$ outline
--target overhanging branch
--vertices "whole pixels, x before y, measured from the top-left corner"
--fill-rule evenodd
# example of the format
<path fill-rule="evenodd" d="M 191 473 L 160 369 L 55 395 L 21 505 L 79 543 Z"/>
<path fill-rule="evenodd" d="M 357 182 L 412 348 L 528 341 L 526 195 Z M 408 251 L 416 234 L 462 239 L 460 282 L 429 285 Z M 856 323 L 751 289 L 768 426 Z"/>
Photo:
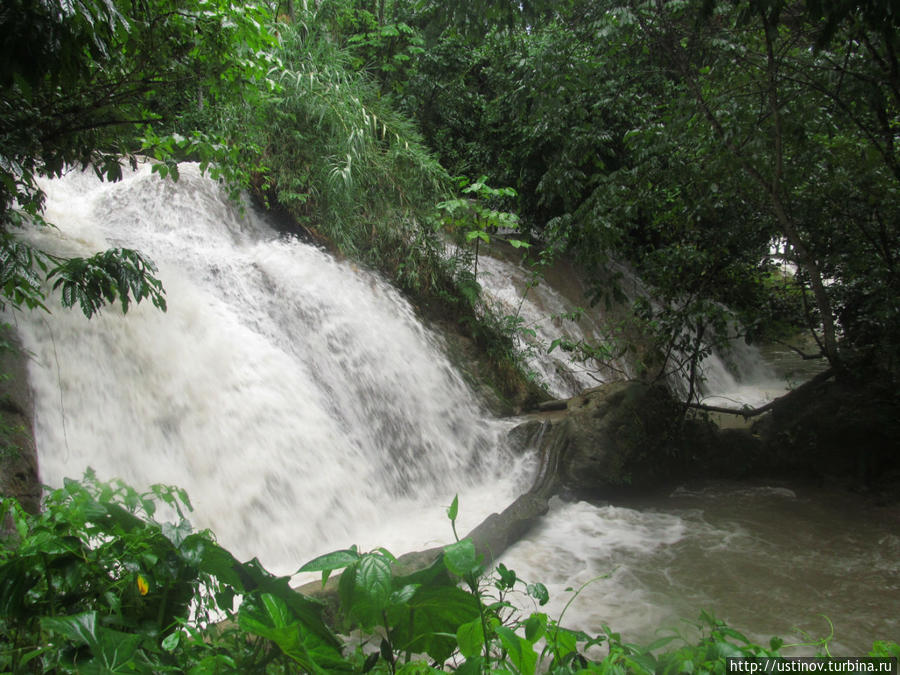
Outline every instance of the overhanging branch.
<path fill-rule="evenodd" d="M 812 389 L 834 376 L 835 372 L 833 368 L 828 368 L 800 386 L 784 395 L 762 406 L 755 408 L 746 407 L 739 409 L 688 402 L 683 404 L 688 408 L 711 412 L 743 416 L 746 420 L 760 415 L 783 405 L 786 401 L 799 393 Z"/>

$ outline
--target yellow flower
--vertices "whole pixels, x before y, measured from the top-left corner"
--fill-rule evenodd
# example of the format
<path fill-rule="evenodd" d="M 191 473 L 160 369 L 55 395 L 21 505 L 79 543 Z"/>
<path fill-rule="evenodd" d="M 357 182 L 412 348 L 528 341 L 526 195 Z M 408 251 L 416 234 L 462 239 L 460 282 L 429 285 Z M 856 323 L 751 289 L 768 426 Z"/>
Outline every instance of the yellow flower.
<path fill-rule="evenodd" d="M 146 579 L 142 575 L 138 574 L 137 577 L 137 585 L 140 595 L 144 596 L 148 593 L 149 589 L 149 585 Z"/>

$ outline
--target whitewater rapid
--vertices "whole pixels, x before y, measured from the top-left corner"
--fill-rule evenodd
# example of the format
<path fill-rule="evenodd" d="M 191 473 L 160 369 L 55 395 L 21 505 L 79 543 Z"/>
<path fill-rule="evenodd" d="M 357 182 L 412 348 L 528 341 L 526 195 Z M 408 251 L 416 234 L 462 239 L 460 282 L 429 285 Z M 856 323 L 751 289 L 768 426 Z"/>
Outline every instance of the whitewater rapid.
<path fill-rule="evenodd" d="M 59 255 L 87 255 L 117 245 L 137 248 L 157 263 L 168 296 L 166 314 L 144 303 L 124 315 L 113 305 L 92 320 L 50 301 L 51 313 L 10 314 L 29 353 L 41 479 L 53 488 L 93 467 L 101 479 L 120 478 L 142 490 L 154 482 L 184 487 L 194 504 L 193 526 L 208 529 L 241 560 L 257 556 L 273 573 L 290 574 L 315 555 L 356 544 L 363 550 L 384 546 L 397 554 L 451 542 L 452 534 L 445 512 L 455 493 L 460 495 L 460 532 L 466 532 L 490 513 L 501 510 L 530 485 L 536 462 L 508 446 L 507 433 L 517 421 L 492 418 L 447 359 L 440 337 L 423 326 L 408 303 L 382 278 L 296 239 L 280 235 L 248 205 L 243 210 L 192 165 L 182 165 L 179 183 L 158 179 L 145 164 L 116 184 L 99 183 L 91 173 L 73 172 L 59 180 L 47 181 L 47 219 L 59 227 L 30 233 L 31 242 Z M 661 627 L 681 630 L 705 608 L 759 640 L 789 635 L 794 625 L 818 636 L 828 627 L 819 614 L 830 616 L 838 635 L 832 653 L 862 654 L 872 639 L 900 637 L 900 534 L 895 521 L 827 492 L 797 492 L 781 486 L 707 485 L 686 487 L 671 494 L 614 505 L 554 499 L 549 515 L 502 559 L 524 579 L 546 583 L 552 596 L 548 607 L 532 608 L 527 597 L 514 598 L 524 610 L 538 609 L 558 618 L 575 590 L 587 584 L 565 612 L 564 623 L 595 634 L 607 626 L 633 641 L 651 641 Z M 484 258 L 482 282 L 545 339 L 553 340 L 562 324 L 541 320 L 543 312 L 566 313 L 571 305 L 548 283 L 522 297 L 523 270 Z M 584 373 L 557 377 L 567 366 L 563 360 L 547 365 L 536 348 L 530 358 L 560 396 L 596 382 Z M 714 362 L 712 374 L 725 392 L 747 386 Z"/>

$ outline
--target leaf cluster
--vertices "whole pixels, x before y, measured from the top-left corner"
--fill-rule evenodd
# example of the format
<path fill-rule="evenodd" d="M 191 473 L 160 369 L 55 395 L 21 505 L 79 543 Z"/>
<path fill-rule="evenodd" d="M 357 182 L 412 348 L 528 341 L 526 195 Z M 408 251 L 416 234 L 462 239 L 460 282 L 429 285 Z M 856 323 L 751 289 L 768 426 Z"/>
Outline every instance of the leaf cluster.
<path fill-rule="evenodd" d="M 0 667 L 17 672 L 223 672 L 249 672 L 279 661 L 261 645 L 261 640 L 284 646 L 284 661 L 303 665 L 340 663 L 337 639 L 321 619 L 321 605 L 292 592 L 285 578 L 272 577 L 255 560 L 242 564 L 215 542 L 210 532 L 194 532 L 185 517 L 191 508 L 187 495 L 178 488 L 156 485 L 143 494 L 119 482 L 101 483 L 90 470 L 81 481 L 66 480 L 64 487 L 47 494 L 41 514 L 27 515 L 13 499 L 3 499 L 0 515 L 11 528 L 4 533 L 0 558 Z M 234 600 L 243 596 L 240 613 L 233 611 Z M 174 521 L 156 519 L 161 515 L 175 516 Z M 302 641 L 295 635 L 302 625 Z"/>
<path fill-rule="evenodd" d="M 0 556 L 0 668 L 17 672 L 137 673 L 142 672 L 233 673 L 255 672 L 508 673 L 611 673 L 724 672 L 726 657 L 778 656 L 783 642 L 775 637 L 767 648 L 757 645 L 706 612 L 699 617 L 700 640 L 693 644 L 673 635 L 646 646 L 628 644 L 607 627 L 596 637 L 568 628 L 538 609 L 549 601 L 548 589 L 539 583 L 526 583 L 501 563 L 490 577 L 470 538 L 445 546 L 432 565 L 413 573 L 396 573 L 394 556 L 382 548 L 363 553 L 352 547 L 320 556 L 301 567 L 299 572 L 322 572 L 323 582 L 340 570 L 338 590 L 341 606 L 339 623 L 331 628 L 323 619 L 323 605 L 290 589 L 288 578 L 271 576 L 255 559 L 241 564 L 206 532 L 194 532 L 185 518 L 191 508 L 187 495 L 176 487 L 156 485 L 143 494 L 118 481 L 104 484 L 89 470 L 82 481 L 66 480 L 63 488 L 48 492 L 40 515 L 27 515 L 14 499 L 3 499 L 0 513 L 4 526 Z M 525 618 L 508 602 L 511 593 L 522 594 L 537 605 Z M 872 656 L 897 656 L 900 649 L 895 643 L 878 642 Z M 609 654 L 599 660 L 588 656 L 588 648 L 605 644 Z M 335 633 L 359 632 L 356 648 L 350 646 Z M 459 505 L 455 498 L 447 512 L 454 530 Z M 815 643 L 827 654 L 828 638 Z M 574 589 L 566 608 L 582 592 Z M 683 645 L 663 652 L 673 642 Z"/>
<path fill-rule="evenodd" d="M 0 11 L 0 30 L 5 35 L 0 73 L 0 224 L 3 296 L 16 307 L 44 307 L 41 280 L 53 270 L 67 306 L 78 303 L 90 317 L 102 304 L 119 298 L 125 310 L 131 301 L 149 297 L 161 308 L 161 288 L 150 265 L 135 252 L 118 251 L 66 262 L 54 257 L 48 267 L 46 255 L 18 238 L 18 229 L 43 225 L 44 195 L 37 181 L 40 176 L 58 176 L 72 166 L 92 167 L 99 177 L 112 181 L 121 178 L 123 160 L 135 164 L 135 152 L 154 154 L 173 167 L 175 159 L 196 158 L 208 165 L 212 160 L 224 165 L 232 158 L 228 144 L 191 126 L 203 119 L 205 103 L 220 104 L 233 98 L 255 100 L 266 92 L 267 51 L 274 39 L 265 27 L 268 12 L 260 5 L 237 6 L 226 0 L 195 0 L 175 3 L 165 0 L 136 3 L 113 0 L 78 0 L 61 4 L 13 0 Z M 193 142 L 173 150 L 170 141 L 182 130 Z M 240 171 L 217 173 L 229 179 L 241 179 Z"/>
<path fill-rule="evenodd" d="M 896 228 L 898 159 L 896 15 L 881 1 L 864 5 L 746 1 L 737 3 L 572 2 L 518 30 L 495 23 L 476 39 L 448 29 L 435 38 L 405 87 L 404 105 L 418 118 L 428 142 L 453 173 L 484 174 L 490 183 L 509 185 L 519 193 L 513 206 L 525 227 L 549 242 L 563 241 L 593 279 L 595 298 L 608 294 L 608 260 L 624 262 L 640 275 L 664 320 L 647 323 L 664 346 L 702 324 L 704 337 L 694 354 L 700 357 L 724 338 L 718 308 L 727 305 L 747 328 L 740 336 L 758 340 L 804 330 L 815 336 L 826 358 L 895 379 L 898 371 L 896 293 L 899 237 Z M 774 283 L 776 247 L 798 271 Z"/>

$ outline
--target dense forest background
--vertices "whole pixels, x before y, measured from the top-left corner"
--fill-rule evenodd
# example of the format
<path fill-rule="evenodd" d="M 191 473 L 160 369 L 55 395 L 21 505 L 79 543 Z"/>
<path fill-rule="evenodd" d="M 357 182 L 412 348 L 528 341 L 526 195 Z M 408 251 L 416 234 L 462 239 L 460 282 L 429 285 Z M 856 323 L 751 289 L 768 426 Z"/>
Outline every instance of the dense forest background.
<path fill-rule="evenodd" d="M 836 372 L 895 384 L 898 371 L 897 233 L 898 117 L 897 17 L 891 3 L 789 2 L 561 3 L 295 2 L 234 5 L 218 2 L 120 4 L 95 0 L 58 5 L 21 0 L 3 8 L 2 195 L 3 295 L 16 306 L 41 305 L 40 276 L 50 276 L 69 304 L 80 303 L 89 315 L 112 298 L 165 301 L 140 253 L 123 251 L 76 262 L 54 259 L 23 244 L 15 232 L 41 216 L 42 196 L 34 178 L 85 163 L 112 180 L 119 176 L 119 161 L 147 153 L 159 160 L 158 172 L 177 174 L 177 160 L 198 159 L 236 190 L 250 188 L 309 232 L 385 271 L 408 291 L 467 313 L 479 294 L 471 263 L 448 268 L 435 232 L 452 228 L 475 246 L 497 227 L 513 226 L 535 264 L 563 251 L 583 265 L 595 303 L 619 297 L 609 260 L 629 265 L 653 291 L 634 303 L 635 314 L 657 343 L 645 368 L 649 379 L 677 368 L 690 373 L 711 348 L 733 339 L 784 339 L 802 329 L 814 337 L 817 354 Z M 611 344 L 567 345 L 598 361 L 619 348 Z"/>

